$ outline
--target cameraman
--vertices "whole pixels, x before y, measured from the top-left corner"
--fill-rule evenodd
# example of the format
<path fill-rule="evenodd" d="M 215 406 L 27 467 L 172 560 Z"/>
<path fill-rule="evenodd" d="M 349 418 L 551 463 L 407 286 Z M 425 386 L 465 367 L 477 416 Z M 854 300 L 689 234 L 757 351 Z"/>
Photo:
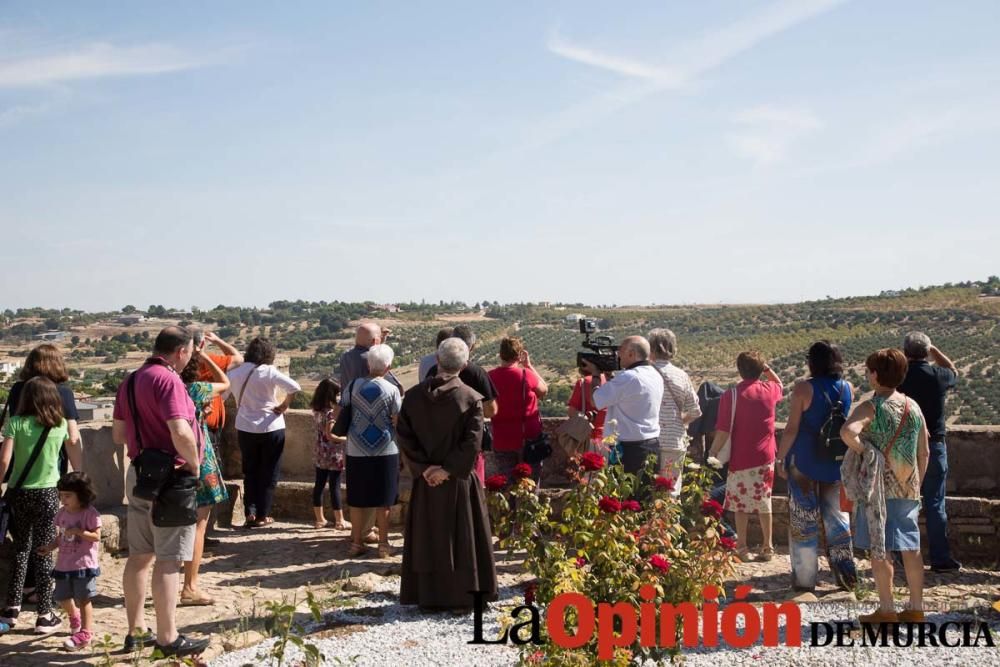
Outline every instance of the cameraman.
<path fill-rule="evenodd" d="M 604 381 L 598 368 L 591 361 L 581 360 L 581 365 L 593 376 L 591 403 L 598 410 L 607 409 L 607 424 L 615 419 L 618 442 L 622 447 L 622 461 L 625 472 L 636 473 L 642 470 L 649 455 L 656 455 L 656 471 L 660 469 L 661 462 L 659 442 L 660 429 L 659 412 L 664 390 L 663 376 L 650 361 L 650 344 L 643 336 L 631 336 L 624 339 L 618 349 L 620 365 L 624 370 L 612 375 L 608 381 Z"/>

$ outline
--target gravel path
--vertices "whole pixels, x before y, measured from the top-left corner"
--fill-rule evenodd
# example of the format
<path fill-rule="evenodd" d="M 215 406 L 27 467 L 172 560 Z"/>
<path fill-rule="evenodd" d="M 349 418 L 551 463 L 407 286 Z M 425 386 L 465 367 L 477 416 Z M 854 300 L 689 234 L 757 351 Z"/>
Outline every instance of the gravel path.
<path fill-rule="evenodd" d="M 312 641 L 325 655 L 324 665 L 353 665 L 379 667 L 386 665 L 404 665 L 408 667 L 447 665 L 497 667 L 517 664 L 517 654 L 513 646 L 471 646 L 466 643 L 472 636 L 471 617 L 427 616 L 414 607 L 402 607 L 397 604 L 399 577 L 387 577 L 363 601 L 363 606 L 332 612 L 327 617 L 328 622 L 364 625 L 366 629 L 346 635 Z M 860 609 L 856 603 L 814 603 L 802 605 L 803 643 L 800 647 L 702 648 L 685 650 L 685 665 L 717 667 L 724 664 L 751 665 L 907 665 L 912 667 L 946 665 L 966 666 L 1000 664 L 1000 648 L 988 648 L 982 640 L 979 647 L 960 648 L 932 647 L 863 647 L 859 637 L 853 647 L 809 647 L 810 622 L 855 619 Z M 211 663 L 211 667 L 239 667 L 268 664 L 263 658 L 273 642 L 269 641 L 256 647 L 219 657 Z M 929 615 L 928 620 L 937 623 L 987 620 L 991 626 L 995 643 L 1000 645 L 1000 616 L 989 611 L 979 620 L 969 613 L 941 613 Z M 494 637 L 498 627 L 493 614 L 487 614 L 483 636 Z M 501 601 L 519 597 L 519 588 L 501 588 Z M 287 656 L 291 665 L 302 654 L 294 648 Z M 949 641 L 961 640 L 961 633 L 949 632 Z M 872 605 L 862 605 L 862 612 Z"/>

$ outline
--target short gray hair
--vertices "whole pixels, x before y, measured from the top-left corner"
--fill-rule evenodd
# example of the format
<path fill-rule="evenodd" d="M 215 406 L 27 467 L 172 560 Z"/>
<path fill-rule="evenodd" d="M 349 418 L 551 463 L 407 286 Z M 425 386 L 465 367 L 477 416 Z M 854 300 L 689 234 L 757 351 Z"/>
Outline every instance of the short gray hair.
<path fill-rule="evenodd" d="M 903 343 L 903 350 L 906 357 L 913 359 L 923 359 L 927 357 L 932 344 L 930 338 L 925 334 L 921 332 L 911 332 L 905 336 Z"/>
<path fill-rule="evenodd" d="M 385 344 L 379 344 L 369 348 L 366 354 L 366 357 L 371 374 L 376 375 L 385 373 L 391 366 L 394 356 L 392 348 Z"/>
<path fill-rule="evenodd" d="M 675 356 L 677 349 L 677 342 L 676 335 L 669 329 L 661 328 L 651 330 L 647 336 L 649 341 L 652 355 L 661 360 L 670 360 Z"/>
<path fill-rule="evenodd" d="M 442 342 L 438 348 L 437 355 L 438 369 L 443 372 L 452 374 L 457 373 L 463 369 L 469 360 L 469 347 L 461 338 L 453 337 Z"/>

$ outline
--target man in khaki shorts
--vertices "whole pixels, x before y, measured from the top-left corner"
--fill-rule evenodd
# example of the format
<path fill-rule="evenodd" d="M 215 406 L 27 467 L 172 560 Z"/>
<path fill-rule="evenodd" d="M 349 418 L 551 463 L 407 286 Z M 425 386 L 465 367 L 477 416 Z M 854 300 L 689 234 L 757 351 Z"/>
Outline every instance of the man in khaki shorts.
<path fill-rule="evenodd" d="M 208 639 L 193 640 L 178 633 L 176 622 L 176 607 L 179 575 L 183 562 L 192 558 L 196 526 L 154 527 L 151 517 L 152 502 L 135 496 L 136 472 L 133 462 L 126 475 L 126 492 L 128 501 L 127 534 L 129 553 L 123 578 L 127 618 L 130 631 L 124 642 L 126 653 L 153 643 L 166 656 L 198 655 L 208 646 Z M 116 444 L 127 444 L 128 457 L 134 462 L 141 448 L 162 450 L 174 456 L 175 465 L 197 475 L 199 470 L 199 445 L 194 406 L 178 373 L 187 365 L 193 354 L 192 335 L 181 327 L 168 327 L 160 332 L 155 341 L 152 356 L 120 385 L 114 410 L 113 439 Z M 144 604 L 150 572 L 157 630 L 155 638 L 145 625 Z M 130 382 L 133 390 L 130 398 Z"/>

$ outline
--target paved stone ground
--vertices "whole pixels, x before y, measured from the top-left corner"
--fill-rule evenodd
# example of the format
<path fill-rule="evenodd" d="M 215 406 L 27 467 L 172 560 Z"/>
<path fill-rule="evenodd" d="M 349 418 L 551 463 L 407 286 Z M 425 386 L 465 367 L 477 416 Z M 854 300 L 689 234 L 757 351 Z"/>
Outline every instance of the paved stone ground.
<path fill-rule="evenodd" d="M 374 557 L 347 560 L 348 535 L 294 523 L 277 523 L 267 529 L 219 531 L 220 544 L 202 565 L 203 588 L 217 600 L 213 607 L 180 607 L 178 617 L 182 632 L 213 638 L 205 659 L 254 644 L 264 637 L 265 602 L 295 595 L 301 604 L 308 585 L 327 607 L 352 604 L 351 597 L 373 590 L 380 576 L 399 573 L 401 534 L 390 535 L 395 552 L 392 559 L 380 560 Z M 35 616 L 29 608 L 20 627 L 0 639 L 0 665 L 131 664 L 129 656 L 113 653 L 108 657 L 99 648 L 95 654 L 64 652 L 59 648 L 67 632 L 41 638 L 29 633 Z M 1000 571 L 969 569 L 959 574 L 939 575 L 927 571 L 926 580 L 928 605 L 935 610 L 956 609 L 976 609 L 985 614 L 997 614 L 989 608 L 1000 596 Z M 117 653 L 126 630 L 121 584 L 124 560 L 104 555 L 96 609 L 97 636 L 110 635 L 114 643 L 110 650 Z M 738 578 L 754 585 L 753 600 L 788 600 L 789 566 L 787 555 L 780 554 L 770 562 L 740 564 Z M 837 591 L 830 576 L 823 574 L 815 597 L 824 602 L 850 600 L 852 595 Z M 497 558 L 501 585 L 514 585 L 525 577 L 517 564 Z M 324 629 L 322 636 L 361 631 L 363 625 Z M 874 598 L 870 583 L 860 586 L 862 600 Z M 863 572 L 869 574 L 868 562 L 859 562 Z M 153 624 L 152 608 L 147 608 L 149 624 Z"/>

